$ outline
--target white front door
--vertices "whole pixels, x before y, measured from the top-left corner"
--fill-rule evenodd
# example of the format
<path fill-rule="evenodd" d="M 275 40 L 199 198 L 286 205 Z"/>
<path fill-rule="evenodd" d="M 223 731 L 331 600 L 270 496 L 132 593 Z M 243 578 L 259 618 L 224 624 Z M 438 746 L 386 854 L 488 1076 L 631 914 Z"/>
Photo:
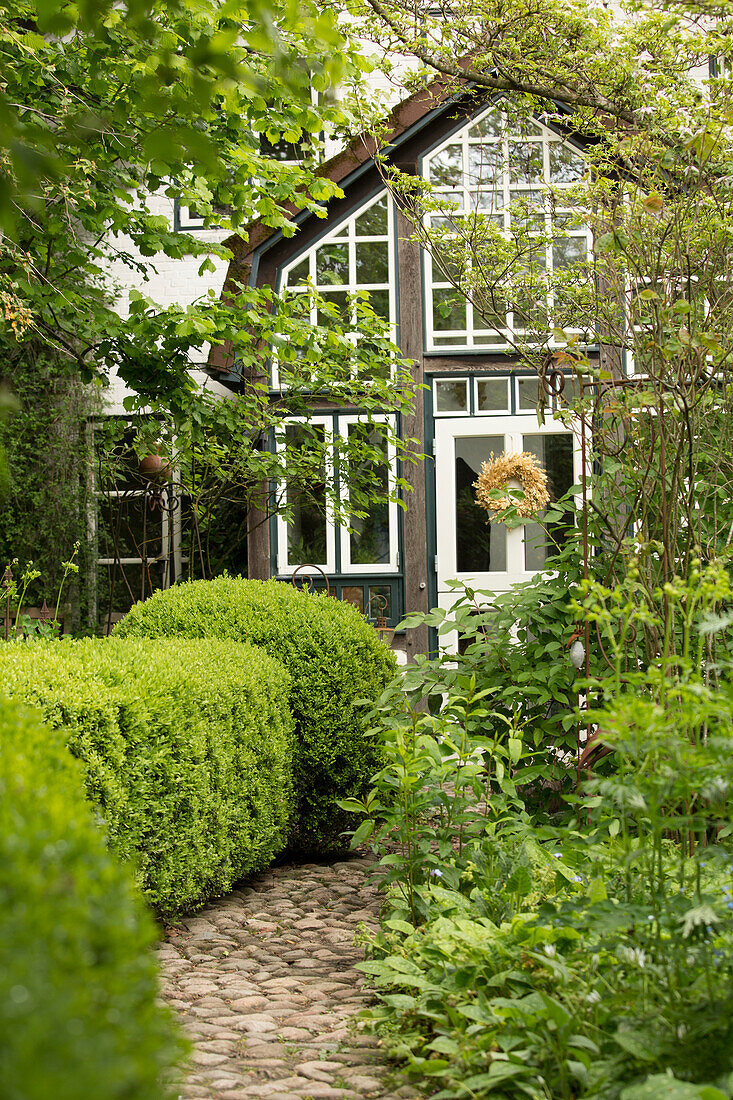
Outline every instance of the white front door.
<path fill-rule="evenodd" d="M 528 451 L 536 455 L 548 473 L 552 499 L 557 499 L 581 479 L 581 456 L 579 442 L 565 426 L 551 420 L 541 427 L 535 415 L 517 415 L 508 417 L 436 418 L 435 432 L 437 556 L 436 567 L 439 606 L 449 609 L 456 600 L 455 590 L 448 587 L 447 581 L 460 580 L 475 588 L 500 593 L 529 578 L 544 565 L 552 544 L 548 535 L 538 524 L 531 523 L 509 530 L 502 523 L 488 522 L 488 514 L 477 505 L 473 486 L 483 463 L 505 451 L 514 452 Z M 447 641 L 452 649 L 456 640 L 449 635 Z"/>

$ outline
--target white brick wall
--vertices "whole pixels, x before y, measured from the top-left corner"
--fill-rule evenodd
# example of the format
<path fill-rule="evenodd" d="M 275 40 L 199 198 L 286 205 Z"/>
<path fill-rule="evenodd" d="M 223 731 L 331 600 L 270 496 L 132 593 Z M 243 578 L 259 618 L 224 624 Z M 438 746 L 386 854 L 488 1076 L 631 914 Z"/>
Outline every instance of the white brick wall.
<path fill-rule="evenodd" d="M 212 288 L 217 295 L 221 293 L 228 266 L 227 262 L 215 256 L 211 257 L 216 270 L 198 274 L 204 257 L 194 255 L 174 260 L 162 254 L 153 258 L 140 258 L 147 266 L 147 280 L 118 261 L 110 264 L 110 271 L 118 291 L 116 309 L 123 318 L 128 312 L 130 290 L 137 290 L 163 308 L 173 305 L 187 306 L 203 296 Z M 122 401 L 130 392 L 120 379 L 113 375 L 106 393 L 108 412 L 119 414 L 123 413 Z M 161 193 L 149 197 L 149 206 L 152 213 L 166 216 L 172 226 L 174 214 L 174 202 Z M 197 240 L 220 243 L 230 235 L 230 231 L 208 229 L 195 231 Z M 135 254 L 130 240 L 126 238 L 116 238 L 112 245 Z M 202 364 L 207 360 L 209 348 L 205 345 L 195 356 L 195 363 Z M 203 383 L 209 377 L 199 370 L 195 374 Z M 210 388 L 215 388 L 224 393 L 228 392 L 216 384 L 210 383 Z"/>

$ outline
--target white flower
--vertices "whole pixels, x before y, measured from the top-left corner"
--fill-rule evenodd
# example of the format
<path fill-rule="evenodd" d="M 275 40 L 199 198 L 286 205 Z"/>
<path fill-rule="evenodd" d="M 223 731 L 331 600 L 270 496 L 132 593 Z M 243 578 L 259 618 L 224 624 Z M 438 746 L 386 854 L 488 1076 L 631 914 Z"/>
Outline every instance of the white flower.
<path fill-rule="evenodd" d="M 554 944 L 546 943 L 543 948 L 544 952 L 547 957 L 554 957 L 556 954 L 556 948 Z"/>

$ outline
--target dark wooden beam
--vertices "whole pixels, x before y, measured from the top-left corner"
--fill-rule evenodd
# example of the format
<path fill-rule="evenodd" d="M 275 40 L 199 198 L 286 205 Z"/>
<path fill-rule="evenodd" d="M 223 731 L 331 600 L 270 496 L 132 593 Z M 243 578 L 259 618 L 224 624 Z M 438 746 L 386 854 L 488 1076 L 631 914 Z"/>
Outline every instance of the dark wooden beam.
<path fill-rule="evenodd" d="M 413 361 L 412 379 L 418 386 L 423 380 L 423 338 L 421 260 L 419 244 L 411 239 L 414 231 L 410 223 L 401 212 L 397 210 L 396 221 L 399 285 L 400 347 L 405 358 Z M 404 514 L 404 561 L 402 565 L 405 577 L 405 599 L 407 612 L 428 611 L 428 569 L 426 511 L 426 477 L 424 463 L 433 460 L 426 457 L 424 462 L 404 464 L 403 476 L 413 490 L 406 494 L 406 510 Z M 424 406 L 422 390 L 417 390 L 414 413 L 402 418 L 403 436 L 417 439 L 423 449 L 425 440 Z M 422 626 L 407 631 L 406 650 L 409 661 L 419 653 L 427 653 L 429 646 L 428 627 Z"/>

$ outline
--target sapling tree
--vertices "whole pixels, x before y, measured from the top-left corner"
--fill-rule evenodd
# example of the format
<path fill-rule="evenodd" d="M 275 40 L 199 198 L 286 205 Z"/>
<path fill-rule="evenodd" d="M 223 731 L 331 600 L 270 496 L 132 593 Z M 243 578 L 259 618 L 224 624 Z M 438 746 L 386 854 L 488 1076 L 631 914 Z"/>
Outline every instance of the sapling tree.
<path fill-rule="evenodd" d="M 348 133 L 353 123 L 348 90 L 369 65 L 337 27 L 334 14 L 310 3 L 133 0 L 120 4 L 16 0 L 0 5 L 0 348 L 1 376 L 12 385 L 29 363 L 52 363 L 54 372 L 84 382 L 103 382 L 113 370 L 132 391 L 126 410 L 132 415 L 144 410 L 171 444 L 182 490 L 202 515 L 210 515 L 217 499 L 248 509 L 258 491 L 263 515 L 292 506 L 293 493 L 320 491 L 325 461 L 333 471 L 333 455 L 317 437 L 286 465 L 273 435 L 286 416 L 306 414 L 306 390 L 370 412 L 404 409 L 403 375 L 385 332 L 366 302 L 359 304 L 362 339 L 354 348 L 351 323 L 334 315 L 323 328 L 311 331 L 293 302 L 275 305 L 271 291 L 234 287 L 221 301 L 211 292 L 185 307 L 161 308 L 144 290 L 159 261 L 198 257 L 201 275 L 231 258 L 229 247 L 179 229 L 153 205 L 161 195 L 197 212 L 205 226 L 244 232 L 253 221 L 294 234 L 293 212 L 308 210 L 319 216 L 338 188 L 317 171 L 322 136 Z M 210 346 L 227 345 L 237 357 L 236 369 L 248 383 L 243 392 L 220 404 L 196 388 L 190 364 L 205 360 Z M 289 392 L 273 403 L 265 385 L 272 345 L 276 344 Z M 385 492 L 372 469 L 350 493 L 350 515 Z M 23 509 L 23 463 L 16 462 L 10 500 Z M 288 475 L 291 493 L 262 497 L 262 485 Z M 382 421 L 372 420 L 380 454 L 393 430 Z M 131 277 L 140 288 L 120 304 L 119 285 Z M 78 534 L 86 523 L 82 498 L 75 509 Z M 37 557 L 33 545 L 14 545 L 12 553 Z M 338 505 L 335 483 L 329 475 L 324 493 Z M 277 148 L 284 143 L 296 155 L 283 159 Z M 348 469 L 368 469 L 354 459 Z"/>
<path fill-rule="evenodd" d="M 385 173 L 455 297 L 445 294 L 443 309 L 468 299 L 483 328 L 493 328 L 553 389 L 565 374 L 569 422 L 585 419 L 594 472 L 587 506 L 601 552 L 591 566 L 607 584 L 622 578 L 631 553 L 638 562 L 646 599 L 665 606 L 664 626 L 677 614 L 664 589 L 677 575 L 688 576 L 699 558 L 729 557 L 733 534 L 731 423 L 733 324 L 730 263 L 733 216 L 733 84 L 723 59 L 731 55 L 733 20 L 728 4 L 632 3 L 608 5 L 548 0 L 481 0 L 477 3 L 416 4 L 390 0 L 367 0 L 353 12 L 382 20 L 374 37 L 423 66 L 415 80 L 439 77 L 450 89 L 477 96 L 476 105 L 493 103 L 494 150 L 509 133 L 509 150 L 543 123 L 566 153 L 505 211 L 493 196 L 503 164 L 487 154 L 469 184 L 472 203 L 449 193 L 446 180 L 420 180 L 386 169 Z M 661 652 L 662 640 L 652 628 L 640 631 L 646 660 Z M 511 178 L 523 179 L 520 151 Z"/>

